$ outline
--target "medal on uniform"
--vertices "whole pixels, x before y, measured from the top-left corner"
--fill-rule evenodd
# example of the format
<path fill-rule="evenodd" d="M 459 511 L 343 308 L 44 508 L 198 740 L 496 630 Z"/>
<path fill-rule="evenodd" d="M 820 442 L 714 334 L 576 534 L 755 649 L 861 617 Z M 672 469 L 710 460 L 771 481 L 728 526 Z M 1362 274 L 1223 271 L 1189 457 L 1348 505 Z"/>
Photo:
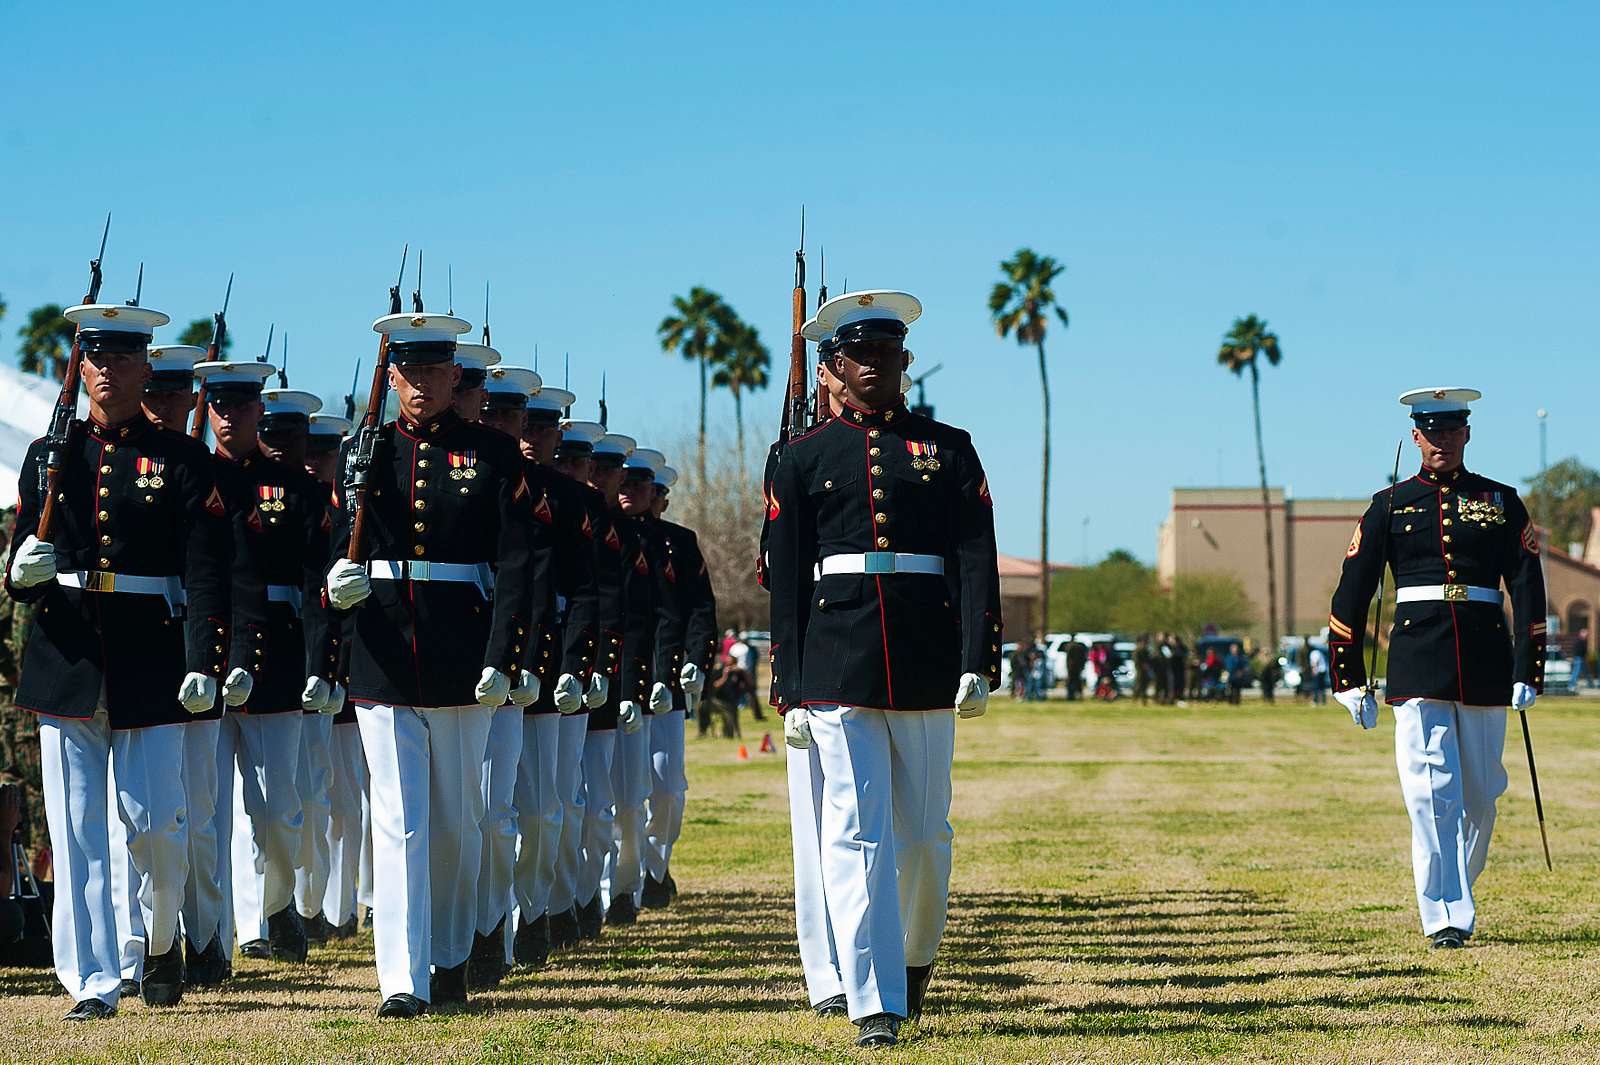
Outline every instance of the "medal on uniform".
<path fill-rule="evenodd" d="M 467 451 L 465 452 L 452 452 L 448 454 L 448 460 L 451 468 L 449 475 L 451 479 L 458 480 L 475 478 L 477 474 L 475 469 L 476 457 L 476 451 Z"/>
<path fill-rule="evenodd" d="M 165 461 L 161 459 L 155 459 L 147 457 L 139 457 L 136 461 L 136 470 L 139 475 L 134 482 L 138 488 L 159 488 L 165 485 L 161 475 L 164 469 Z"/>
<path fill-rule="evenodd" d="M 283 501 L 286 493 L 285 488 L 281 486 L 265 485 L 258 485 L 258 493 L 260 501 L 260 510 L 267 512 L 278 512 L 286 509 L 286 503 Z"/>
<path fill-rule="evenodd" d="M 936 471 L 941 468 L 940 463 L 937 458 L 937 445 L 931 441 L 908 441 L 904 442 L 908 453 L 913 456 L 912 467 L 917 470 Z"/>

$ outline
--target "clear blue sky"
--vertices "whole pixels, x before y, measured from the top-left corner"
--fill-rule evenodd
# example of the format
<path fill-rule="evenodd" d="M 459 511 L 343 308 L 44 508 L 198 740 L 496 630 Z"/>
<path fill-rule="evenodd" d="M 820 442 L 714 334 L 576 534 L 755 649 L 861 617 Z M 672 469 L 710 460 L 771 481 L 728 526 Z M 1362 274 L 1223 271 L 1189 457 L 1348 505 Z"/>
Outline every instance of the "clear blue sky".
<path fill-rule="evenodd" d="M 444 265 L 454 264 L 458 311 L 477 322 L 483 280 L 494 283 L 494 340 L 513 362 L 529 362 L 536 341 L 553 379 L 565 350 L 586 411 L 607 369 L 614 427 L 647 440 L 676 437 L 694 414 L 693 371 L 661 354 L 653 332 L 672 295 L 702 282 L 722 292 L 784 357 L 797 207 L 808 205 L 812 249 L 826 245 L 831 286 L 908 288 L 928 309 L 911 337 L 941 417 L 972 429 L 991 476 L 1003 551 L 1037 555 L 1038 405 L 1032 355 L 994 337 L 983 303 L 1000 259 L 1026 244 L 1068 263 L 1058 288 L 1073 324 L 1049 340 L 1056 405 L 1053 557 L 1077 562 L 1086 514 L 1092 555 L 1120 545 L 1150 559 L 1171 486 L 1254 481 L 1247 385 L 1214 365 L 1217 341 L 1235 315 L 1261 313 L 1281 336 L 1287 356 L 1263 381 L 1270 478 L 1302 495 L 1364 494 L 1378 487 L 1406 421 L 1393 398 L 1406 387 L 1447 382 L 1484 389 L 1469 465 L 1514 482 L 1537 470 L 1536 408 L 1549 408 L 1550 456 L 1600 457 L 1592 410 L 1599 380 L 1595 288 L 1600 261 L 1598 9 L 1586 4 L 1269 5 L 1213 4 L 376 5 L 113 5 L 9 5 L 0 38 L 0 288 L 9 305 L 4 352 L 28 306 L 77 299 L 105 210 L 115 211 L 105 296 L 130 296 L 138 260 L 146 261 L 145 301 L 185 321 L 214 311 L 229 270 L 238 271 L 230 320 L 239 354 L 256 354 L 271 321 L 290 333 L 293 383 L 331 397 L 346 390 L 355 357 L 369 361 L 401 243 L 426 249 L 430 308 L 444 307 Z M 751 404 L 752 427 L 768 433 L 779 409 L 776 390 Z M 712 412 L 731 427 L 732 401 L 719 394 Z"/>

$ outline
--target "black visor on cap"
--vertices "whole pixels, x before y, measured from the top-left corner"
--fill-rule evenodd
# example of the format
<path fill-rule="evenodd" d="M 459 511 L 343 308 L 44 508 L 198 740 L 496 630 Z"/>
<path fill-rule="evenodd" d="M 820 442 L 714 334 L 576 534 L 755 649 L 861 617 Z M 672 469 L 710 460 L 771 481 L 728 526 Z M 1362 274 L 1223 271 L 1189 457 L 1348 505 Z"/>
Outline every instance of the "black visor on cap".
<path fill-rule="evenodd" d="M 456 387 L 456 391 L 464 391 L 482 387 L 486 380 L 487 373 L 486 369 L 463 366 L 461 377 Z"/>
<path fill-rule="evenodd" d="M 615 452 L 594 452 L 594 458 L 597 466 L 608 469 L 621 468 L 625 460 L 625 456 Z"/>
<path fill-rule="evenodd" d="M 189 371 L 159 371 L 153 373 L 145 389 L 146 393 L 157 393 L 187 391 L 193 391 L 194 374 Z"/>
<path fill-rule="evenodd" d="M 817 353 L 819 361 L 825 361 L 831 358 L 836 354 L 838 346 L 836 339 L 832 337 L 828 337 L 817 343 Z"/>
<path fill-rule="evenodd" d="M 306 448 L 308 452 L 317 453 L 322 453 L 336 450 L 342 441 L 342 437 L 338 434 L 326 433 L 312 433 L 307 435 Z"/>
<path fill-rule="evenodd" d="M 259 399 L 263 385 L 255 382 L 225 382 L 207 385 L 207 402 L 213 404 L 223 402 L 236 403 Z"/>
<path fill-rule="evenodd" d="M 391 363 L 398 365 L 423 365 L 454 361 L 456 345 L 453 341 L 391 341 L 388 349 Z"/>
<path fill-rule="evenodd" d="M 485 392 L 483 403 L 483 410 L 513 410 L 525 408 L 526 404 L 526 397 L 519 393 L 495 392 Z M 471 386 L 464 385 L 461 387 L 466 388 Z"/>
<path fill-rule="evenodd" d="M 267 433 L 282 432 L 288 432 L 307 429 L 309 425 L 309 419 L 307 415 L 299 412 L 270 412 L 263 415 L 258 425 L 258 431 Z"/>
<path fill-rule="evenodd" d="M 837 330 L 834 339 L 836 347 L 859 342 L 883 340 L 902 340 L 909 333 L 906 324 L 898 319 L 886 318 L 871 318 L 850 323 Z"/>
<path fill-rule="evenodd" d="M 147 352 L 152 336 L 146 333 L 115 330 L 93 329 L 84 329 L 79 331 L 78 338 L 81 351 L 86 354 L 102 352 L 107 353 L 124 353 Z"/>
<path fill-rule="evenodd" d="M 1413 415 L 1413 420 L 1418 428 L 1425 431 L 1430 430 L 1442 429 L 1446 430 L 1464 427 L 1468 424 L 1469 411 L 1462 410 L 1454 411 L 1418 413 Z"/>
<path fill-rule="evenodd" d="M 624 467 L 624 480 L 645 480 L 653 482 L 654 478 L 654 471 L 648 468 L 642 467 Z"/>
<path fill-rule="evenodd" d="M 590 457 L 593 453 L 593 446 L 589 442 L 577 440 L 563 439 L 558 445 L 556 451 L 557 457 L 570 460 Z"/>
<path fill-rule="evenodd" d="M 526 412 L 529 425 L 544 425 L 555 426 L 561 419 L 561 410 L 545 407 L 529 407 Z"/>

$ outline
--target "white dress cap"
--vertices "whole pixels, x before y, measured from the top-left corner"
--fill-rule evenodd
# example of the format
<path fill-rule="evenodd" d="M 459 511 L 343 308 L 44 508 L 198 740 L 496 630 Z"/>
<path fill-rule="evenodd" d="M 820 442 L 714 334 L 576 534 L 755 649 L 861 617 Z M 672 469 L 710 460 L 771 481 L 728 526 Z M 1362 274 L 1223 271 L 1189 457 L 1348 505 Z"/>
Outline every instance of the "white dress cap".
<path fill-rule="evenodd" d="M 261 396 L 266 415 L 289 415 L 298 414 L 308 417 L 322 409 L 322 400 L 314 394 L 304 391 L 285 388 L 267 388 L 262 391 Z"/>
<path fill-rule="evenodd" d="M 560 411 L 571 407 L 576 401 L 576 395 L 568 390 L 545 385 L 541 385 L 529 398 L 527 407 L 531 410 L 551 410 Z"/>
<path fill-rule="evenodd" d="M 866 290 L 839 295 L 829 300 L 818 310 L 814 321 L 821 334 L 818 339 L 837 333 L 842 328 L 857 322 L 874 319 L 896 320 L 909 327 L 922 314 L 922 305 L 917 298 L 906 292 L 891 290 Z"/>
<path fill-rule="evenodd" d="M 595 444 L 595 456 L 610 456 L 619 457 L 624 459 L 636 449 L 637 443 L 634 438 L 621 434 L 607 432 Z"/>
<path fill-rule="evenodd" d="M 637 447 L 629 454 L 625 464 L 625 468 L 632 469 L 644 469 L 652 473 L 666 464 L 666 456 L 660 451 L 648 448 Z"/>
<path fill-rule="evenodd" d="M 277 368 L 269 363 L 252 360 L 239 361 L 218 361 L 197 363 L 194 368 L 195 375 L 202 380 L 208 388 L 215 386 L 238 385 L 259 387 L 277 372 Z"/>
<path fill-rule="evenodd" d="M 540 388 L 541 380 L 539 375 L 531 369 L 507 366 L 495 366 L 487 372 L 484 387 L 486 392 L 496 394 L 516 394 L 525 398 Z"/>
<path fill-rule="evenodd" d="M 1452 386 L 1450 387 L 1412 389 L 1400 395 L 1399 402 L 1412 408 L 1413 415 L 1445 413 L 1470 410 L 1470 404 L 1482 398 L 1481 390 Z"/>
<path fill-rule="evenodd" d="M 465 319 L 443 314 L 421 313 L 387 315 L 379 318 L 372 323 L 374 331 L 388 335 L 392 341 L 412 343 L 439 341 L 454 343 L 458 336 L 471 330 L 471 324 Z"/>
<path fill-rule="evenodd" d="M 168 345 L 154 345 L 149 348 L 148 363 L 154 373 L 167 373 L 171 372 L 192 373 L 195 365 L 206 357 L 206 349 L 195 345 L 172 344 Z"/>
<path fill-rule="evenodd" d="M 352 422 L 348 419 L 338 415 L 327 414 L 318 412 L 311 415 L 309 421 L 309 432 L 315 436 L 332 436 L 341 438 L 348 434 L 352 427 Z"/>
<path fill-rule="evenodd" d="M 168 324 L 171 320 L 169 315 L 149 308 L 110 304 L 84 304 L 71 307 L 63 312 L 64 317 L 86 330 L 93 329 L 120 332 L 151 334 L 157 328 Z"/>
<path fill-rule="evenodd" d="M 606 428 L 597 422 L 579 421 L 569 421 L 562 424 L 563 439 L 594 445 L 606 435 Z"/>
<path fill-rule="evenodd" d="M 458 343 L 456 347 L 455 363 L 469 369 L 484 369 L 501 363 L 501 354 L 494 348 L 486 345 L 471 343 Z"/>
<path fill-rule="evenodd" d="M 669 489 L 678 481 L 679 473 L 675 468 L 668 466 L 662 466 L 655 469 L 655 484 Z"/>

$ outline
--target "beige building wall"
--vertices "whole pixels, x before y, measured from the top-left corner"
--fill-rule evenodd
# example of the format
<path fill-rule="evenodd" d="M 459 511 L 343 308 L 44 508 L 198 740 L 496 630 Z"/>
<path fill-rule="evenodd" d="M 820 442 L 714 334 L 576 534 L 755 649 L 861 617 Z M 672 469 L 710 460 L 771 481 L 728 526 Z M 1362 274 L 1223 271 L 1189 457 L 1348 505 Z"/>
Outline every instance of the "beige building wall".
<path fill-rule="evenodd" d="M 1260 490 L 1253 488 L 1174 488 L 1171 509 L 1158 534 L 1157 571 L 1164 583 L 1179 574 L 1220 573 L 1237 577 L 1256 609 L 1258 622 L 1248 635 L 1266 638 L 1268 585 Z M 1281 487 L 1268 490 L 1278 577 L 1278 626 L 1281 634 L 1319 632 L 1326 624 L 1329 604 L 1351 534 L 1366 506 L 1367 500 L 1287 499 Z"/>

